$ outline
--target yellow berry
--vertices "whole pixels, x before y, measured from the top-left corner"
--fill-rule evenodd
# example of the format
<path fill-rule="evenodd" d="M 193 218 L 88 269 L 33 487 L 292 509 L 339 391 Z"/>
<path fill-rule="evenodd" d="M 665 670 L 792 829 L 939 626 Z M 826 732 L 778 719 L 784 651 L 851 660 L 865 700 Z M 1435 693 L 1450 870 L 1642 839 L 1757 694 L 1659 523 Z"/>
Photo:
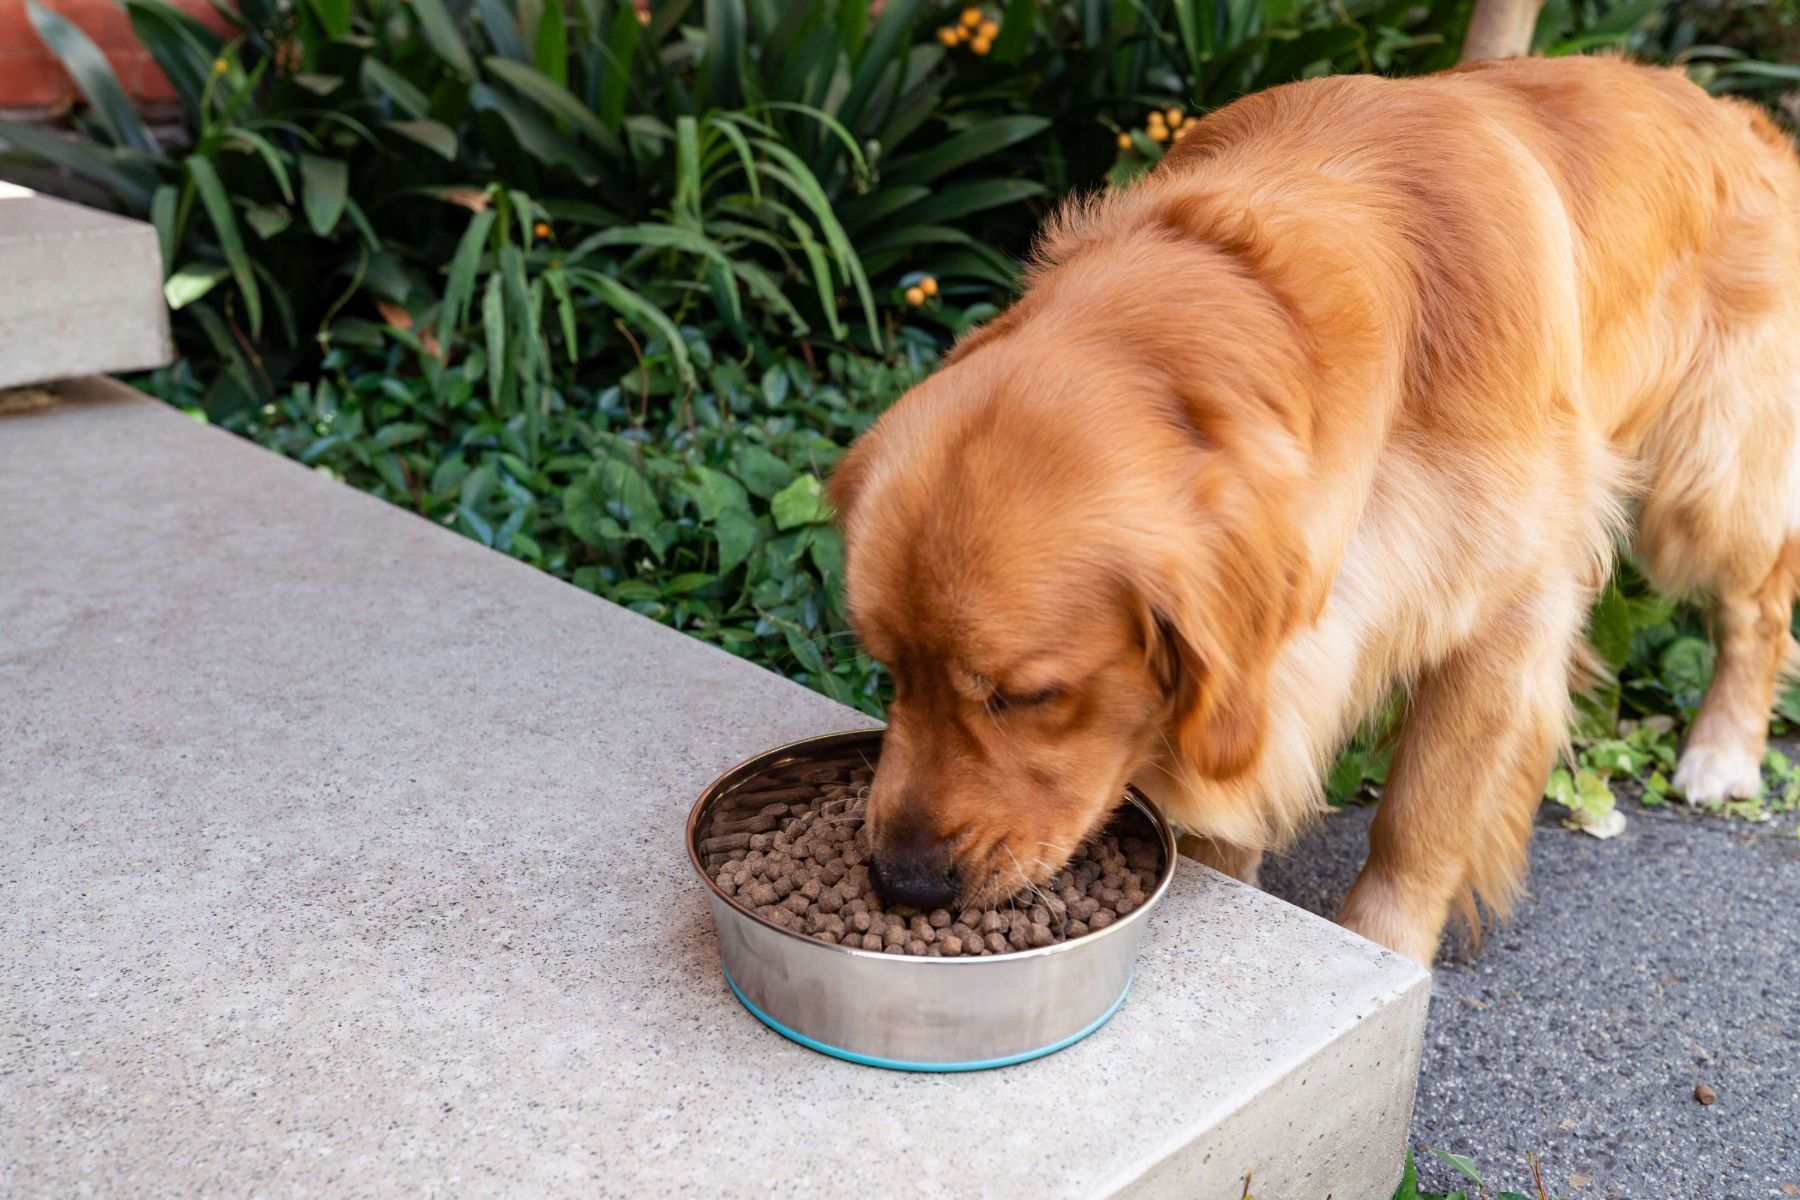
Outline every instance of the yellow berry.
<path fill-rule="evenodd" d="M 981 22 L 977 31 L 980 37 L 992 40 L 998 35 L 999 29 L 998 23 L 990 19 Z"/>
<path fill-rule="evenodd" d="M 906 289 L 905 298 L 910 305 L 919 306 L 925 302 L 926 294 L 920 286 L 915 285 Z"/>
<path fill-rule="evenodd" d="M 1146 130 L 1147 134 L 1154 142 L 1161 143 L 1166 141 L 1170 138 L 1169 130 L 1161 123 L 1151 126 Z"/>
<path fill-rule="evenodd" d="M 1116 142 L 1119 150 L 1127 150 L 1131 148 L 1133 144 L 1132 138 L 1128 132 L 1120 132 L 1117 136 Z"/>
<path fill-rule="evenodd" d="M 977 55 L 984 55 L 988 54 L 991 48 L 991 42 L 988 38 L 976 37 L 971 41 L 970 48 Z"/>
<path fill-rule="evenodd" d="M 970 40 L 972 36 L 971 30 L 966 26 L 959 24 L 955 27 L 955 31 L 958 42 L 966 42 Z"/>
<path fill-rule="evenodd" d="M 972 29 L 980 25 L 983 18 L 981 10 L 975 7 L 970 7 L 963 10 L 960 17 L 962 25 Z"/>
<path fill-rule="evenodd" d="M 1172 127 L 1177 127 L 1181 125 L 1185 119 L 1185 114 L 1178 108 L 1170 107 L 1166 113 L 1166 119 L 1168 124 Z"/>
<path fill-rule="evenodd" d="M 956 28 L 945 26 L 937 29 L 937 38 L 943 45 L 953 47 L 960 41 Z"/>
<path fill-rule="evenodd" d="M 925 296 L 933 296 L 937 294 L 939 286 L 935 277 L 928 276 L 920 281 L 919 287 Z"/>

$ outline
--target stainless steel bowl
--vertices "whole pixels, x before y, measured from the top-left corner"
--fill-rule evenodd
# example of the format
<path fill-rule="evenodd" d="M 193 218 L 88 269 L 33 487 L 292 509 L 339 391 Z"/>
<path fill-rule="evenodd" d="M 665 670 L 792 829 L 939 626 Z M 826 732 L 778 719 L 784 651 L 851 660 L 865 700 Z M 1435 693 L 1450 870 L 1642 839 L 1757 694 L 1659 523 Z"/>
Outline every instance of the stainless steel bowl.
<path fill-rule="evenodd" d="M 773 1029 L 809 1047 L 851 1061 L 888 1068 L 933 1071 L 971 1070 L 1009 1065 L 1063 1049 L 1102 1026 L 1124 1000 L 1147 918 L 1170 884 L 1175 856 L 1175 834 L 1153 805 L 1132 788 L 1113 820 L 1121 832 L 1160 842 L 1164 863 L 1147 903 L 1098 932 L 1051 946 L 984 957 L 931 958 L 894 955 L 827 943 L 779 927 L 734 904 L 704 871 L 697 840 L 713 808 L 762 776 L 801 764 L 863 759 L 872 766 L 879 756 L 882 733 L 876 729 L 819 736 L 770 750 L 732 768 L 705 789 L 688 817 L 686 836 L 691 863 L 708 890 L 728 984 L 749 1011 Z"/>

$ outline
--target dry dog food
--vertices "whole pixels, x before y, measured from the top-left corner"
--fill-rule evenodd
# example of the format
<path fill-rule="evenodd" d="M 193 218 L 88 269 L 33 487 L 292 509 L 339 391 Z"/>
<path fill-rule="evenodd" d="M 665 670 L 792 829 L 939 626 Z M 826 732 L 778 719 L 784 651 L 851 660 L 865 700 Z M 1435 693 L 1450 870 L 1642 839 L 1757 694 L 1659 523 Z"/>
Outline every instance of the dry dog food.
<path fill-rule="evenodd" d="M 1163 863 L 1160 847 L 1131 836 L 1105 836 L 1080 849 L 1058 876 L 993 908 L 932 909 L 885 905 L 871 885 L 863 821 L 872 769 L 858 762 L 794 765 L 757 780 L 722 803 L 699 839 L 699 853 L 708 873 L 734 903 L 774 923 L 822 941 L 895 954 L 936 957 L 992 955 L 1058 943 L 1103 928 L 1147 902 Z"/>

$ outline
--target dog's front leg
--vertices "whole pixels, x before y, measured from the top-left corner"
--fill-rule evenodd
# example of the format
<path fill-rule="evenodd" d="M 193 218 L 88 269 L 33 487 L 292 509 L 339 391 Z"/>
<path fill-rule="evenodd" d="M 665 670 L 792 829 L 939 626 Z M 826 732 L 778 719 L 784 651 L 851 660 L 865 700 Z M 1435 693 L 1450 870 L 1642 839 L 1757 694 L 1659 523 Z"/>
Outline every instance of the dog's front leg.
<path fill-rule="evenodd" d="M 1522 887 L 1533 820 L 1547 775 L 1564 736 L 1569 654 L 1582 603 L 1572 586 L 1516 606 L 1470 643 L 1426 671 L 1414 688 L 1383 797 L 1370 829 L 1370 854 L 1338 917 L 1341 924 L 1429 967 L 1435 956 L 1443 927 L 1454 908 L 1480 933 L 1477 899 L 1493 915 L 1504 916 Z"/>

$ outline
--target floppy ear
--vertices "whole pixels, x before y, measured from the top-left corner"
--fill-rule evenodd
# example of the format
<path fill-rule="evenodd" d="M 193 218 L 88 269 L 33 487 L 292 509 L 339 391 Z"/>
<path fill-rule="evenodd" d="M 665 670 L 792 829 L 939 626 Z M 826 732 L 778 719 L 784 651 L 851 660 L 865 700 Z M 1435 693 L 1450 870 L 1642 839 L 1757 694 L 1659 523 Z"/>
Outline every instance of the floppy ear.
<path fill-rule="evenodd" d="M 1253 768 L 1262 753 L 1269 722 L 1270 675 L 1285 634 L 1292 625 L 1301 588 L 1301 555 L 1278 497 L 1258 494 L 1256 487 L 1242 482 L 1210 497 L 1211 520 L 1170 545 L 1158 579 L 1150 581 L 1146 597 L 1155 616 L 1153 642 L 1173 706 L 1176 748 L 1185 763 L 1204 778 L 1231 779 Z"/>
<path fill-rule="evenodd" d="M 1158 610 L 1157 620 L 1159 647 L 1174 708 L 1175 745 L 1183 761 L 1200 776 L 1221 780 L 1233 778 L 1249 770 L 1260 756 L 1266 736 L 1271 647 L 1258 646 L 1248 623 L 1210 604 L 1203 615 L 1190 602 L 1179 614 Z"/>

